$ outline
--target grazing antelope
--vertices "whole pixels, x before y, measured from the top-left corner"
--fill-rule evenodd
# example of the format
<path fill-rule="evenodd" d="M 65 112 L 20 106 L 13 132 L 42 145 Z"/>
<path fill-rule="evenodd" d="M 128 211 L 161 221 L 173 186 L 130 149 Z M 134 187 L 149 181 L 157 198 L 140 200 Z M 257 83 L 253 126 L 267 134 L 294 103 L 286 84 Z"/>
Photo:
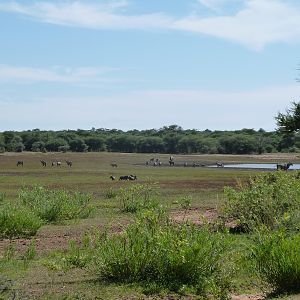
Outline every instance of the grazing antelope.
<path fill-rule="evenodd" d="M 132 175 L 132 174 L 128 176 L 128 179 L 131 180 L 137 180 L 137 176 L 136 175 Z"/>
<path fill-rule="evenodd" d="M 67 166 L 72 167 L 72 161 L 66 160 L 66 162 Z"/>
<path fill-rule="evenodd" d="M 116 179 L 114 175 L 113 177 L 111 174 L 110 179 L 113 181 Z"/>
<path fill-rule="evenodd" d="M 224 167 L 224 163 L 222 162 L 216 162 L 216 166 L 219 167 Z"/>
<path fill-rule="evenodd" d="M 46 167 L 47 165 L 46 161 L 42 160 L 40 161 L 43 167 Z"/>
<path fill-rule="evenodd" d="M 169 160 L 169 164 L 170 166 L 174 166 L 175 164 L 176 163 L 172 160 Z"/>
<path fill-rule="evenodd" d="M 117 163 L 111 163 L 111 165 L 110 163 L 111 167 L 116 168 L 118 167 Z"/>
<path fill-rule="evenodd" d="M 16 163 L 17 166 L 22 166 L 23 168 L 23 161 L 17 161 L 17 165 Z"/>
<path fill-rule="evenodd" d="M 290 168 L 289 167 L 293 165 L 290 161 L 289 163 L 285 164 L 278 164 L 276 165 L 277 169 L 278 170 L 282 170 L 286 171 Z"/>

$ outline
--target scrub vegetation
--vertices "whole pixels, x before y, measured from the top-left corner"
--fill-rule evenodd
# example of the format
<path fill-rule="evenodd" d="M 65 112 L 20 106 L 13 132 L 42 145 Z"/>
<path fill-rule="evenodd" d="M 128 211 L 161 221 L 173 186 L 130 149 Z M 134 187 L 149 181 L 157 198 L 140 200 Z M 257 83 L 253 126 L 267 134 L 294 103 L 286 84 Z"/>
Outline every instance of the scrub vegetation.
<path fill-rule="evenodd" d="M 170 155 L 155 155 L 164 163 L 159 168 L 144 163 L 153 157 L 147 154 L 99 153 L 6 153 L 0 156 L 0 287 L 0 298 L 7 299 L 115 299 L 228 299 L 246 299 L 245 294 L 251 295 L 248 299 L 278 298 L 297 299 L 300 279 L 299 272 L 300 184 L 298 171 L 243 170 L 222 168 L 192 167 L 194 161 L 208 165 L 221 161 L 225 163 L 252 162 L 273 163 L 291 161 L 295 164 L 300 161 L 296 154 L 277 154 L 254 156 L 206 155 L 197 156 L 175 155 L 175 167 L 167 164 Z M 39 163 L 42 159 L 47 162 L 71 160 L 74 165 L 48 166 L 44 167 Z M 134 173 L 139 180 L 129 181 L 111 180 L 110 176 L 118 177 Z M 15 165 L 20 159 L 24 162 L 23 168 Z M 112 162 L 117 163 L 118 167 L 111 167 Z M 183 162 L 188 162 L 188 167 L 183 167 Z"/>

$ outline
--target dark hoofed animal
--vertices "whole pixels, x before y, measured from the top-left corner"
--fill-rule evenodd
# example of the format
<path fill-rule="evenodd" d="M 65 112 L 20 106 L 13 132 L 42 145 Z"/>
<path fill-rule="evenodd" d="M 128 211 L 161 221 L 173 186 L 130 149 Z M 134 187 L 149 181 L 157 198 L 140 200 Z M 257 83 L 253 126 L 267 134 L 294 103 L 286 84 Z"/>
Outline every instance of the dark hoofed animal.
<path fill-rule="evenodd" d="M 68 160 L 66 160 L 66 162 L 67 166 L 72 167 L 72 161 Z"/>
<path fill-rule="evenodd" d="M 40 161 L 43 167 L 46 167 L 47 165 L 46 161 L 42 160 Z"/>
<path fill-rule="evenodd" d="M 117 163 L 111 163 L 111 165 L 110 163 L 111 167 L 116 168 L 118 167 Z"/>
<path fill-rule="evenodd" d="M 169 160 L 169 164 L 170 166 L 174 166 L 175 164 L 176 163 L 172 160 Z"/>
<path fill-rule="evenodd" d="M 216 162 L 216 166 L 218 167 L 222 167 L 223 168 L 224 167 L 224 163 L 222 162 Z"/>
<path fill-rule="evenodd" d="M 22 166 L 23 168 L 23 161 L 17 161 L 17 165 L 16 163 L 17 166 Z"/>
<path fill-rule="evenodd" d="M 114 175 L 113 177 L 111 174 L 110 179 L 113 181 L 116 179 Z"/>
<path fill-rule="evenodd" d="M 121 176 L 120 175 L 119 180 L 124 180 L 122 181 L 126 180 L 124 181 L 131 180 L 137 180 L 137 176 L 135 175 L 134 175 L 130 174 L 132 175 L 127 175 Z"/>
<path fill-rule="evenodd" d="M 276 166 L 277 170 L 282 170 L 287 171 L 290 167 L 290 166 L 294 165 L 290 162 L 286 164 L 277 164 Z"/>

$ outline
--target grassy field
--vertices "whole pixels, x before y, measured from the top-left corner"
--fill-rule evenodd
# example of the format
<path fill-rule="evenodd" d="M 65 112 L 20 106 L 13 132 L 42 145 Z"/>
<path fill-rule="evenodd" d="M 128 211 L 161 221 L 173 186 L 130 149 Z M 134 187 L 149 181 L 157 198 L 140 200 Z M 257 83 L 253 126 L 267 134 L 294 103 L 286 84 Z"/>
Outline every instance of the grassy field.
<path fill-rule="evenodd" d="M 140 286 L 103 282 L 99 282 L 92 273 L 81 269 L 61 270 L 56 266 L 49 267 L 48 259 L 55 251 L 67 248 L 71 240 L 80 241 L 85 233 L 109 226 L 111 232 L 121 232 L 132 220 L 132 215 L 120 212 L 120 203 L 114 198 L 110 196 L 114 191 L 136 184 L 155 183 L 159 186 L 160 201 L 167 209 L 175 219 L 179 221 L 183 215 L 183 210 L 180 206 L 181 200 L 187 197 L 191 203 L 187 217 L 196 222 L 202 214 L 212 219 L 218 214 L 218 210 L 224 200 L 223 190 L 224 186 L 235 186 L 238 181 L 245 181 L 259 172 L 266 171 L 200 167 L 182 167 L 185 161 L 190 165 L 194 162 L 212 165 L 219 161 L 226 163 L 251 162 L 271 163 L 292 161 L 294 163 L 300 162 L 299 158 L 293 154 L 275 154 L 255 156 L 209 155 L 175 155 L 175 167 L 168 167 L 168 155 L 108 153 L 6 153 L 0 155 L 0 193 L 5 194 L 5 202 L 17 202 L 18 191 L 25 186 L 42 186 L 52 189 L 64 189 L 92 194 L 92 202 L 95 207 L 93 214 L 87 219 L 66 221 L 62 224 L 43 225 L 33 239 L 0 240 L 0 256 L 2 260 L 0 267 L 1 275 L 8 280 L 8 285 L 12 284 L 17 299 L 177 299 L 197 299 L 192 295 L 188 296 L 162 295 L 157 298 L 153 296 L 145 296 Z M 237 287 L 233 294 L 252 294 L 252 296 L 238 296 L 234 299 L 259 299 L 259 290 L 251 278 L 242 275 L 241 280 L 237 282 Z M 153 157 L 158 157 L 163 163 L 161 167 L 146 166 L 145 162 Z M 119 176 L 133 174 L 137 176 L 138 181 L 118 181 Z M 30 251 L 36 252 L 26 264 L 20 257 L 30 255 Z M 51 166 L 51 161 L 61 161 L 61 166 Z M 64 160 L 70 160 L 74 163 L 72 167 L 68 167 Z M 24 163 L 24 167 L 15 165 L 21 159 Z M 44 160 L 48 163 L 46 167 L 42 167 L 40 160 Z M 111 163 L 117 163 L 117 168 L 112 168 Z M 111 175 L 116 177 L 115 182 L 110 179 Z M 295 296 L 286 299 L 300 299 Z M 8 292 L 6 298 L 12 297 Z M 29 247 L 34 243 L 33 250 Z"/>

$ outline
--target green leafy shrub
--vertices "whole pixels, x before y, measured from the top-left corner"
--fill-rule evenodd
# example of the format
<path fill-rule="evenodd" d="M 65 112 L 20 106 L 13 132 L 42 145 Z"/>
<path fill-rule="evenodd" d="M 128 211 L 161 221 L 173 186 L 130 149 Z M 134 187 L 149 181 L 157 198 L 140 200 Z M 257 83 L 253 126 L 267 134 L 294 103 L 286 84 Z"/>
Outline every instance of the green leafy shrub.
<path fill-rule="evenodd" d="M 85 218 L 89 216 L 93 208 L 90 204 L 91 198 L 90 194 L 85 194 L 77 192 L 73 193 L 63 190 L 50 190 L 43 187 L 35 187 L 33 188 L 22 188 L 19 194 L 19 198 L 24 205 L 29 208 L 38 216 L 43 220 L 48 223 L 59 222 L 63 220 L 68 220 L 76 218 Z"/>
<path fill-rule="evenodd" d="M 117 199 L 118 199 L 121 205 L 121 211 L 134 213 L 143 209 L 148 209 L 153 208 L 158 206 L 159 204 L 157 197 L 158 193 L 156 184 L 136 184 L 126 188 L 120 189 L 117 195 Z"/>
<path fill-rule="evenodd" d="M 30 210 L 24 207 L 17 208 L 10 205 L 6 205 L 0 209 L 0 238 L 12 238 L 27 237 L 35 235 L 37 231 L 43 224 L 42 220 Z"/>
<path fill-rule="evenodd" d="M 248 184 L 240 185 L 238 190 L 230 187 L 225 187 L 225 195 L 228 197 L 223 209 L 223 216 L 227 219 L 229 218 L 237 221 L 238 225 L 242 226 L 245 231 L 251 231 L 255 228 L 264 225 L 272 229 L 284 224 L 284 219 L 288 215 L 294 215 L 295 211 L 300 211 L 300 182 L 296 173 L 278 172 L 261 174 L 251 179 Z"/>
<path fill-rule="evenodd" d="M 204 228 L 200 229 L 188 223 L 176 227 L 162 212 L 154 211 L 146 211 L 139 216 L 134 224 L 130 225 L 122 235 L 109 235 L 105 234 L 100 238 L 96 247 L 96 265 L 101 278 L 122 282 L 137 282 L 152 286 L 158 286 L 177 292 L 181 292 L 187 289 L 202 295 L 211 294 L 220 297 L 225 295 L 229 284 L 230 273 L 224 270 L 225 262 L 224 257 L 229 244 L 227 236 L 218 233 L 213 234 Z"/>
<path fill-rule="evenodd" d="M 112 188 L 110 188 L 106 190 L 104 196 L 106 199 L 112 199 L 117 197 L 118 193 L 118 191 Z"/>
<path fill-rule="evenodd" d="M 292 236 L 286 234 L 280 231 L 271 232 L 260 234 L 257 239 L 255 245 L 252 250 L 252 259 L 254 263 L 255 269 L 260 277 L 265 281 L 271 285 L 275 292 L 280 293 L 287 293 L 300 292 L 300 233 Z"/>

